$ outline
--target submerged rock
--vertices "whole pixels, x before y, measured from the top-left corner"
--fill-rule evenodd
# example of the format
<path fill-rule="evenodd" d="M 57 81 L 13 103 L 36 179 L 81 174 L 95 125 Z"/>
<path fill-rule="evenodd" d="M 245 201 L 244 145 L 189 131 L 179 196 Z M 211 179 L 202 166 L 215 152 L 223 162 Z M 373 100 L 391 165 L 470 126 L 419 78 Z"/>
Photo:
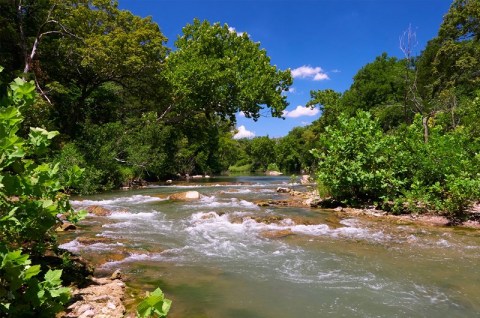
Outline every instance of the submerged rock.
<path fill-rule="evenodd" d="M 291 229 L 286 229 L 284 230 L 276 230 L 264 231 L 260 233 L 262 237 L 271 239 L 282 238 L 292 235 L 294 235 L 294 234 Z"/>
<path fill-rule="evenodd" d="M 200 199 L 201 196 L 199 192 L 197 191 L 189 191 L 185 192 L 175 193 L 169 196 L 170 200 L 181 201 L 197 200 Z"/>
<path fill-rule="evenodd" d="M 93 206 L 90 206 L 86 209 L 88 212 L 97 216 L 108 216 L 112 214 L 112 211 L 109 210 L 103 207 L 95 205 L 91 205 Z"/>

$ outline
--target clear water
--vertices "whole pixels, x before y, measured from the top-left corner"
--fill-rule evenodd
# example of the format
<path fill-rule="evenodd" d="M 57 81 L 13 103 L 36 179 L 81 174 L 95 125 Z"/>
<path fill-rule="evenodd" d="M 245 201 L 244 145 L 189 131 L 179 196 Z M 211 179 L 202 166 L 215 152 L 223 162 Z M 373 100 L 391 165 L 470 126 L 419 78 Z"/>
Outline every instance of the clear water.
<path fill-rule="evenodd" d="M 73 237 L 64 236 L 65 247 L 95 261 L 108 260 L 98 269 L 108 271 L 119 268 L 129 276 L 131 285 L 144 288 L 160 286 L 174 303 L 169 317 L 416 317 L 480 317 L 480 232 L 462 229 L 434 229 L 354 219 L 339 220 L 327 211 L 297 208 L 259 208 L 252 201 L 283 197 L 275 192 L 277 186 L 286 186 L 289 177 L 238 177 L 214 179 L 180 186 L 155 187 L 134 191 L 116 192 L 83 198 L 72 202 L 79 208 L 91 205 L 101 205 L 115 212 L 109 217 L 91 216 L 82 222 L 80 236 L 109 239 L 85 246 Z M 172 202 L 165 199 L 169 193 L 197 190 L 203 195 L 199 201 L 185 202 Z M 293 234 L 275 239 L 267 234 L 288 230 Z M 270 224 L 266 219 L 280 215 L 283 219 Z M 123 254 L 123 259 L 113 255 Z"/>

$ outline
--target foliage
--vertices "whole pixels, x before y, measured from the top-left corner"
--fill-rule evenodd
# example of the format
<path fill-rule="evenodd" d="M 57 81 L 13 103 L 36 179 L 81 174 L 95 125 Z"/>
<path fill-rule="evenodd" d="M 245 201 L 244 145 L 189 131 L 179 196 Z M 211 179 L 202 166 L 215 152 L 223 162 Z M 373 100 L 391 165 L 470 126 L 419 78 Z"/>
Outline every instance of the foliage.
<path fill-rule="evenodd" d="M 466 212 L 473 202 L 479 199 L 480 189 L 480 175 L 478 151 L 480 146 L 478 140 L 472 140 L 461 128 L 445 134 L 440 126 L 431 126 L 430 142 L 424 143 L 419 115 L 408 128 L 389 134 L 383 133 L 377 120 L 372 119 L 370 114 L 360 111 L 356 117 L 340 116 L 337 125 L 326 128 L 327 135 L 322 136 L 322 148 L 313 151 L 314 155 L 319 158 L 318 181 L 334 199 L 356 204 L 389 202 L 390 208 L 395 212 L 418 211 L 435 211 L 448 216 L 453 222 L 464 218 Z"/>
<path fill-rule="evenodd" d="M 333 198 L 351 203 L 366 202 L 373 201 L 397 191 L 396 179 L 393 171 L 390 167 L 392 161 L 391 154 L 387 152 L 390 139 L 384 135 L 377 120 L 373 120 L 370 114 L 365 112 L 359 112 L 356 117 L 349 118 L 345 115 L 339 116 L 337 126 L 330 126 L 325 129 L 326 133 L 321 138 L 322 149 L 311 151 L 319 160 L 318 167 L 318 182 L 328 189 Z"/>
<path fill-rule="evenodd" d="M 164 294 L 160 288 L 158 288 L 151 293 L 147 292 L 147 296 L 142 302 L 138 304 L 137 309 L 137 317 L 145 318 L 150 317 L 166 317 L 170 309 L 171 305 L 171 300 L 164 298 Z"/>
<path fill-rule="evenodd" d="M 229 166 L 228 171 L 232 173 L 249 172 L 253 171 L 252 170 L 252 165 L 250 164 L 240 165 L 242 166 L 235 165 Z"/>
<path fill-rule="evenodd" d="M 267 171 L 278 171 L 280 170 L 277 164 L 275 163 L 269 163 L 267 167 Z"/>
<path fill-rule="evenodd" d="M 10 252 L 4 246 L 0 245 L 0 316 L 13 317 L 51 317 L 61 310 L 69 299 L 70 288 L 60 286 L 62 270 L 50 270 L 45 273 L 44 280 L 39 280 L 38 276 L 41 270 L 39 265 L 31 265 L 28 255 L 21 253 L 21 249 Z"/>
<path fill-rule="evenodd" d="M 93 193 L 99 190 L 101 172 L 93 166 L 88 164 L 83 155 L 74 143 L 69 143 L 64 145 L 57 155 L 53 158 L 53 162 L 59 164 L 59 177 L 62 184 L 67 185 L 64 190 L 68 193 L 88 194 Z"/>
<path fill-rule="evenodd" d="M 179 36 L 175 44 L 178 49 L 169 55 L 167 62 L 167 77 L 172 87 L 173 100 L 172 111 L 179 115 L 200 111 L 204 113 L 208 121 L 215 115 L 224 118 L 228 118 L 231 122 L 235 122 L 235 114 L 241 110 L 248 118 L 258 119 L 261 109 L 269 107 L 272 116 L 281 117 L 283 111 L 288 104 L 285 97 L 282 93 L 286 91 L 292 82 L 290 71 L 281 71 L 271 64 L 265 50 L 259 48 L 259 44 L 252 41 L 247 34 L 240 35 L 231 31 L 227 25 L 213 24 L 195 19 L 192 24 L 186 25 L 183 29 L 183 35 Z"/>
<path fill-rule="evenodd" d="M 28 255 L 22 253 L 21 247 L 34 256 L 42 256 L 46 249 L 55 246 L 54 228 L 59 220 L 57 215 L 62 214 L 72 221 L 77 221 L 82 215 L 71 210 L 67 194 L 61 192 L 73 187 L 80 177 L 81 169 L 72 165 L 65 174 L 67 178 L 61 184 L 58 164 L 42 163 L 38 159 L 44 157 L 51 139 L 56 136 L 58 132 L 49 132 L 40 128 L 31 128 L 27 139 L 17 136 L 23 119 L 20 111 L 33 103 L 35 95 L 33 83 L 17 79 L 7 88 L 7 95 L 0 100 L 0 230 L 2 234 L 0 238 L 0 312 L 7 317 L 50 317 L 62 308 L 68 299 L 68 288 L 61 287 L 60 270 L 46 272 L 43 281 L 39 281 L 36 276 L 41 272 L 39 265 L 32 266 Z"/>

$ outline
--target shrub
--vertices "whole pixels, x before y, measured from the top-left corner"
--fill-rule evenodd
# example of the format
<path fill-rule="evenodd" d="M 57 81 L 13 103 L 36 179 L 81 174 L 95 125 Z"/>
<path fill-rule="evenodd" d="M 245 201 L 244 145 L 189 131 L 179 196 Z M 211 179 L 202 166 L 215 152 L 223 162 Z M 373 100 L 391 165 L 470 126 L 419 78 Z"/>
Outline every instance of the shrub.
<path fill-rule="evenodd" d="M 39 281 L 40 266 L 32 265 L 28 255 L 22 253 L 22 249 L 31 255 L 41 257 L 47 248 L 55 247 L 55 226 L 59 223 L 58 215 L 62 214 L 72 221 L 78 220 L 83 215 L 73 211 L 64 191 L 78 180 L 82 171 L 73 165 L 66 173 L 69 177 L 64 184 L 60 181 L 59 164 L 43 163 L 37 159 L 44 156 L 52 138 L 56 136 L 58 132 L 49 132 L 40 128 L 31 128 L 27 139 L 19 137 L 18 132 L 23 119 L 20 110 L 31 105 L 34 99 L 34 83 L 16 79 L 7 90 L 7 96 L 0 98 L 0 234 L 0 316 L 15 317 L 52 317 L 68 299 L 68 288 L 61 287 L 61 270 L 45 272 L 43 281 Z"/>

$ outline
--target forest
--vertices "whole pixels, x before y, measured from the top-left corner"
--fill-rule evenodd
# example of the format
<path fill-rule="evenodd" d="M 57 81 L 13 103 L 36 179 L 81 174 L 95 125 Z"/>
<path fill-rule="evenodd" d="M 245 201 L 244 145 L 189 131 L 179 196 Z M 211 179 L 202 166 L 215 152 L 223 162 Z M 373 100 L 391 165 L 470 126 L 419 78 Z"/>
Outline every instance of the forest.
<path fill-rule="evenodd" d="M 34 258 L 55 244 L 52 230 L 58 213 L 66 213 L 74 220 L 82 217 L 70 210 L 68 194 L 88 194 L 146 182 L 154 182 L 191 175 L 279 170 L 287 174 L 305 172 L 316 178 L 320 196 L 352 206 L 373 205 L 395 214 L 433 212 L 447 216 L 456 224 L 470 217 L 469 210 L 480 198 L 480 1 L 454 0 L 436 35 L 418 56 L 412 55 L 416 33 L 409 27 L 401 36 L 402 59 L 381 53 L 357 72 L 349 89 L 341 93 L 330 89 L 313 91 L 308 106 L 320 108 L 322 116 L 310 125 L 293 129 L 285 137 L 273 138 L 266 136 L 234 140 L 236 117 L 240 111 L 248 118 L 258 119 L 262 111 L 280 119 L 288 104 L 285 93 L 293 82 L 290 70 L 282 70 L 273 65 L 266 51 L 248 37 L 231 31 L 226 24 L 195 20 L 185 26 L 170 50 L 159 26 L 149 17 L 140 17 L 119 8 L 115 0 L 14 0 L 0 2 L 0 60 L 1 132 L 0 187 L 1 196 L 0 227 L 3 236 L 0 241 L 1 273 L 23 268 L 22 278 L 29 281 L 41 271 L 18 253 L 20 247 Z M 38 310 L 57 311 L 67 292 L 60 286 L 58 272 L 51 271 L 35 288 L 49 289 L 49 295 L 30 305 Z M 0 287 L 0 313 L 9 311 L 7 284 L 2 279 Z M 19 281 L 8 282 L 13 291 L 23 284 Z M 10 257 L 17 265 L 5 265 Z"/>

